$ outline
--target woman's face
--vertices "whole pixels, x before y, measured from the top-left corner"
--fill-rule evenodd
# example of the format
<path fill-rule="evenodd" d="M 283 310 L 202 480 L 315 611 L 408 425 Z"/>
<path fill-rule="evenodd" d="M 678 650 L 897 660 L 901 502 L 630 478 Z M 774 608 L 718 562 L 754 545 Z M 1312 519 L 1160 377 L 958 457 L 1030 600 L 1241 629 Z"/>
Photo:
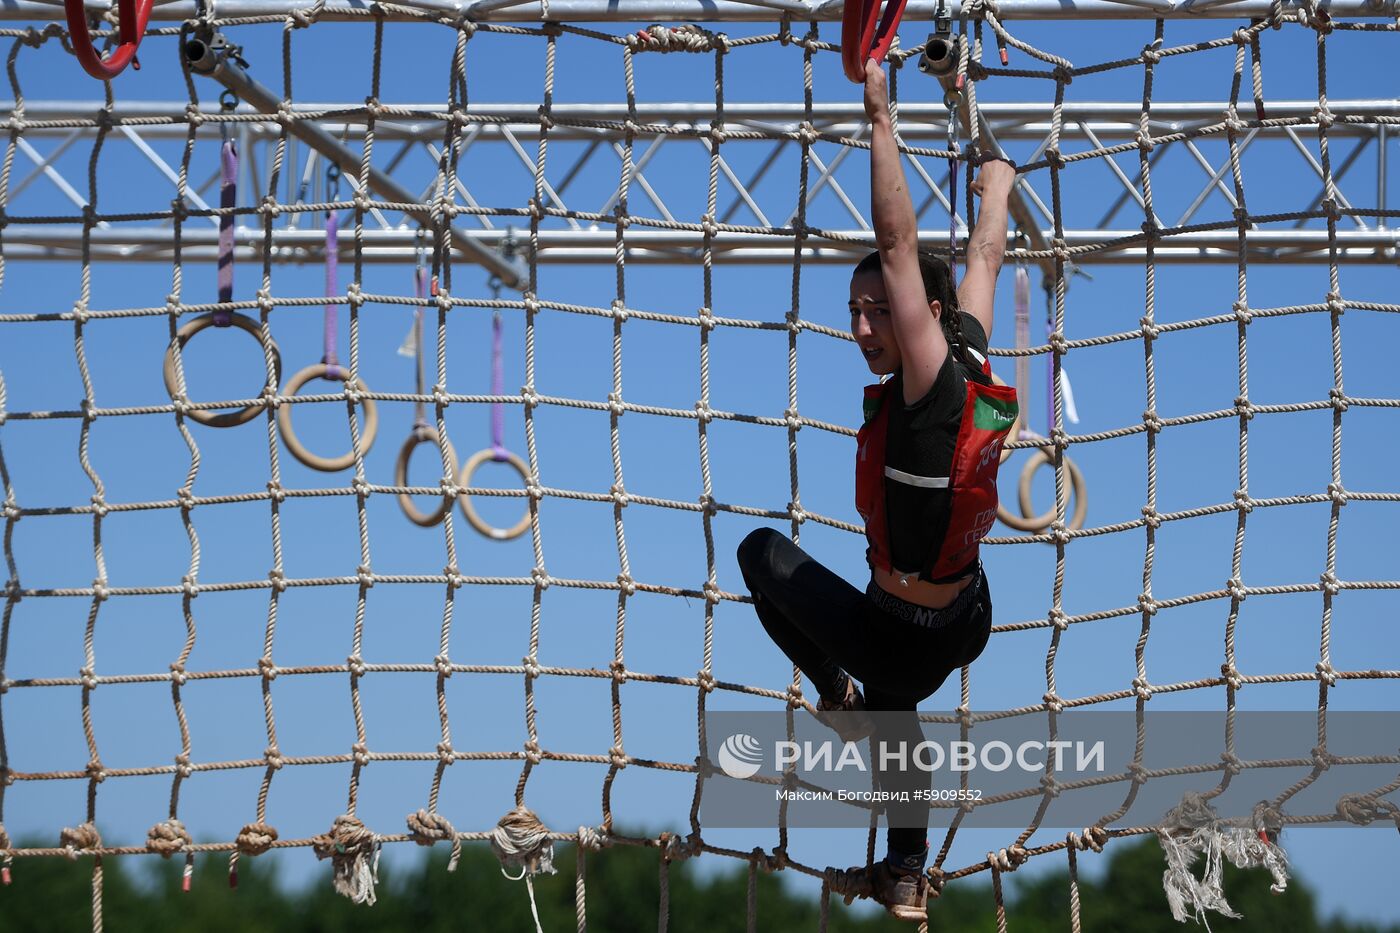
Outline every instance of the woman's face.
<path fill-rule="evenodd" d="M 871 372 L 881 376 L 893 373 L 901 366 L 900 352 L 894 333 L 883 275 L 879 271 L 860 272 L 852 277 L 850 287 L 850 330 Z"/>

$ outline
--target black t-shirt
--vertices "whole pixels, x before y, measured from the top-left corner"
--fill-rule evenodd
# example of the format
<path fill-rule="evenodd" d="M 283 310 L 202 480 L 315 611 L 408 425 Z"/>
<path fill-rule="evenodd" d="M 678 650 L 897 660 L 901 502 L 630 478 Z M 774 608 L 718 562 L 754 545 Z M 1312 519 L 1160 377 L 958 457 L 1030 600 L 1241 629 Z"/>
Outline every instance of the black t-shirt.
<path fill-rule="evenodd" d="M 928 393 L 912 405 L 904 404 L 901 370 L 893 376 L 886 400 L 890 407 L 886 448 L 886 466 L 915 478 L 949 476 L 966 398 L 966 379 L 986 384 L 978 362 L 952 346 Z M 933 566 L 947 531 L 950 515 L 950 494 L 949 489 L 898 481 L 885 476 L 886 513 L 891 557 L 896 573 L 919 573 L 919 579 L 928 579 L 927 570 Z M 988 349 L 987 335 L 974 315 L 958 311 L 966 345 L 985 357 Z M 945 582 L 962 577 L 968 570 L 964 567 L 951 576 L 933 582 Z"/>

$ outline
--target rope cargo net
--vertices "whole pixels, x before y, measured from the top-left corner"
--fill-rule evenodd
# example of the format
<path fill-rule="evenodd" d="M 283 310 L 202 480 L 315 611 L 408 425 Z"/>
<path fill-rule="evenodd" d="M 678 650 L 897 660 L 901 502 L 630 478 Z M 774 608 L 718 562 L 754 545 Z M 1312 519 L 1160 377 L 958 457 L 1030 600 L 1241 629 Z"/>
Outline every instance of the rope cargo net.
<path fill-rule="evenodd" d="M 140 854 L 249 858 L 280 848 L 309 847 L 332 862 L 335 887 L 358 902 L 374 903 L 374 868 L 381 845 L 490 842 L 504 865 L 529 877 L 552 868 L 554 842 L 577 843 L 577 928 L 586 928 L 585 854 L 613 844 L 656 848 L 661 867 L 660 929 L 668 921 L 667 866 L 705 852 L 748 862 L 750 930 L 756 928 L 756 874 L 783 869 L 821 879 L 821 928 L 827 927 L 829 894 L 851 894 L 846 874 L 791 859 L 784 809 L 771 848 L 736 849 L 707 842 L 698 814 L 714 764 L 706 757 L 705 710 L 717 694 L 794 711 L 811 708 L 796 674 L 784 690 L 726 682 L 714 673 L 715 613 L 751 601 L 721 581 L 713 531 L 729 515 L 787 523 L 795 540 L 808 522 L 859 535 L 860 526 L 804 508 L 798 485 L 798 437 L 816 432 L 852 438 L 854 429 L 804 416 L 798 408 L 798 344 L 850 337 L 801 315 L 800 277 L 817 250 L 856 256 L 872 236 L 808 223 L 816 145 L 869 149 L 859 135 L 832 134 L 814 122 L 814 68 L 839 69 L 841 49 L 812 24 L 783 19 L 773 31 L 736 38 L 698 24 L 611 32 L 562 23 L 481 22 L 408 6 L 331 7 L 320 2 L 280 16 L 207 17 L 148 30 L 141 51 L 150 58 L 201 41 L 227 69 L 237 64 L 239 31 L 281 25 L 280 91 L 262 112 L 241 106 L 183 60 L 189 106 L 174 116 L 121 115 L 111 83 L 102 106 L 42 123 L 27 115 L 21 75 L 30 56 L 70 41 L 61 27 L 7 28 L 10 109 L 0 179 L 0 263 L 18 225 L 76 228 L 81 296 L 71 310 L 0 313 L 1 334 L 47 322 L 69 322 L 84 395 L 78 409 L 11 410 L 0 373 L 0 469 L 4 482 L 5 603 L 0 641 L 0 855 L 8 883 L 27 858 L 63 856 L 91 861 L 94 929 L 101 929 L 104 858 Z M 1338 801 L 1335 812 L 1289 813 L 1288 802 L 1341 759 L 1327 750 L 1328 693 L 1342 680 L 1400 680 L 1400 670 L 1338 670 L 1329 651 L 1336 597 L 1347 590 L 1400 590 L 1400 579 L 1342 579 L 1336 561 L 1342 513 L 1350 503 L 1400 502 L 1400 492 L 1348 490 L 1341 472 L 1343 424 L 1355 409 L 1400 407 L 1400 398 L 1354 398 L 1343 389 L 1342 322 L 1345 311 L 1396 314 L 1400 305 L 1348 299 L 1340 272 L 1348 257 L 1339 225 L 1392 220 L 1399 211 L 1351 206 L 1336 187 L 1328 138 L 1342 128 L 1395 126 L 1400 116 L 1332 110 L 1327 94 L 1328 46 L 1351 32 L 1395 33 L 1397 23 L 1334 20 L 1318 3 L 1276 4 L 1248 24 L 1224 23 L 1217 38 L 1171 46 L 1164 18 L 1143 50 L 1096 64 L 1075 63 L 1020 40 L 989 0 L 963 7 L 947 120 L 952 149 L 904 145 L 911 166 L 950 159 L 969 182 L 977 159 L 997 151 L 977 103 L 979 85 L 1011 77 L 1038 81 L 1052 97 L 1049 136 L 1020 173 L 1050 186 L 1050 236 L 1026 229 L 1011 257 L 1045 270 L 1051 327 L 1046 343 L 992 351 L 1020 363 L 1042 356 L 1057 375 L 1067 352 L 1117 344 L 1142 348 L 1147 404 L 1140 422 L 1088 435 L 1066 431 L 1065 382 L 1053 378 L 1049 434 L 1022 433 L 1011 449 L 1035 452 L 1054 469 L 1054 511 L 1022 520 L 1024 533 L 987 538 L 992 549 L 1036 544 L 1055 556 L 1045 617 L 999 622 L 993 633 L 1042 630 L 1049 636 L 1043 697 L 1004 715 L 1054 716 L 1065 710 L 1121 702 L 1142 711 L 1153 695 L 1216 690 L 1229 716 L 1244 685 L 1316 683 L 1319 733 L 1310 773 L 1258 807 L 1249 826 L 1214 819 L 1210 804 L 1244 768 L 1231 731 L 1219 761 L 1155 770 L 1136 764 L 1118 776 L 1126 801 L 1092 825 L 1051 842 L 1032 841 L 1050 799 L 1068 786 L 1046 773 L 1037 818 L 980 861 L 958 866 L 947 860 L 969 804 L 960 805 L 931 863 L 933 888 L 988 872 L 1003 929 L 1002 876 L 1037 855 L 1068 859 L 1072 929 L 1080 930 L 1076 855 L 1120 837 L 1156 832 L 1168 852 L 1170 908 L 1181 918 L 1226 905 L 1217 886 L 1190 871 L 1196 855 L 1211 850 L 1286 879 L 1279 826 L 1400 820 L 1396 781 Z M 494 207 L 461 196 L 457 164 L 467 134 L 502 120 L 479 116 L 467 96 L 469 63 L 477 46 L 506 40 L 542 44 L 544 97 L 538 108 L 529 203 Z M 1253 321 L 1309 314 L 1330 320 L 1333 387 L 1324 399 L 1264 405 L 1249 398 L 1247 338 Z M 1158 415 L 1154 343 L 1165 334 L 1213 325 L 1237 331 L 1239 396 L 1227 407 L 1175 417 Z M 166 421 L 190 453 L 184 485 L 152 501 L 111 501 L 88 440 L 95 424 L 145 418 Z M 1162 432 L 1205 422 L 1238 423 L 1239 486 L 1231 501 L 1173 512 L 1158 511 L 1157 439 Z M 1331 470 L 1324 489 L 1268 499 L 1250 495 L 1247 438 L 1254 418 L 1302 412 L 1331 412 Z M 331 111 L 302 108 L 292 93 L 297 36 L 331 14 L 373 32 L 368 101 Z M 1177 323 L 1158 322 L 1157 254 L 1205 230 L 1237 238 L 1238 294 L 1229 312 Z M 96 171 L 104 145 L 124 132 L 165 127 L 183 136 L 174 203 L 139 215 L 104 215 Z M 1071 164 L 1136 152 L 1142 229 L 1125 238 L 1070 244 L 1064 222 L 1060 175 Z M 779 417 L 711 407 L 711 336 L 748 329 L 786 334 L 788 407 Z M 1252 307 L 1247 291 L 1251 232 L 1298 221 L 1325 224 L 1328 289 L 1289 307 Z M 106 407 L 87 361 L 95 330 L 142 318 L 166 321 L 166 405 Z M 718 192 L 728 143 L 775 139 L 801 152 L 791 221 L 740 226 L 721 216 Z M 1318 579 L 1277 586 L 1249 585 L 1241 563 L 1251 514 L 1309 504 L 1328 507 L 1326 561 Z M 739 420 L 786 437 L 791 501 L 781 508 L 718 501 L 711 479 L 710 425 Z M 1211 138 L 1227 142 L 1229 163 L 1218 176 L 1234 209 L 1229 221 L 1163 226 L 1153 208 L 1154 153 L 1171 143 Z M 1235 653 L 1235 623 L 1248 596 L 1291 596 L 1320 602 L 1320 647 L 1315 670 L 1254 672 Z M 729 235 L 764 238 L 790 254 L 793 304 L 781 320 L 755 321 L 715 313 L 716 244 Z M 1316 133 L 1323 198 L 1311 210 L 1251 214 L 1240 152 L 1252 132 Z M 180 751 L 173 761 L 109 768 L 92 712 L 109 692 L 133 684 L 169 684 Z M 1146 452 L 1146 497 L 1138 519 L 1097 526 L 1074 514 L 1069 449 L 1140 435 Z M 623 396 L 622 339 L 637 321 L 698 336 L 700 395 L 691 409 L 644 405 Z M 1065 337 L 1066 296 L 1071 269 L 1130 248 L 1141 251 L 1146 287 L 1138 326 L 1079 340 Z M 105 675 L 94 637 L 111 602 L 141 595 L 179 600 L 185 633 L 166 671 Z M 622 417 L 689 420 L 698 432 L 700 489 L 690 501 L 651 496 L 624 483 Z M 385 21 L 417 21 L 456 34 L 445 105 L 422 111 L 379 101 Z M 536 334 L 554 315 L 611 322 L 611 389 L 604 398 L 550 396 L 537 389 Z M 92 286 L 112 221 L 166 223 L 172 260 L 169 299 L 159 307 L 124 307 Z M 188 572 L 161 586 L 128 586 L 109 578 L 102 529 L 113 514 L 156 511 L 178 516 L 189 539 Z M 20 155 L 41 130 L 68 130 L 90 142 L 88 186 L 65 215 L 21 216 L 9 210 Z M 694 315 L 655 313 L 628 304 L 629 241 L 652 230 L 693 236 L 704 287 Z M 1233 560 L 1223 588 L 1164 597 L 1153 593 L 1158 528 L 1211 516 L 1234 516 Z M 259 683 L 267 743 L 261 757 L 210 761 L 186 718 L 186 693 L 216 678 Z M 563 667 L 541 660 L 541 626 L 553 591 L 570 587 L 616 594 L 615 645 L 607 668 Z M 78 706 L 89 760 L 63 771 L 34 772 L 5 749 L 6 701 L 33 690 Z M 1234 56 L 1228 108 L 1216 121 L 1164 133 L 1153 122 L 1153 72 L 1163 60 L 1215 51 Z M 725 62 L 758 49 L 787 57 L 802 76 L 804 118 L 790 128 L 726 123 Z M 283 511 L 320 496 L 356 509 L 359 566 L 339 575 L 300 577 L 285 571 Z M 1076 614 L 1065 610 L 1066 549 L 1094 535 L 1146 543 L 1137 603 Z M 700 581 L 672 585 L 633 577 L 623 518 L 640 507 L 688 514 L 704 533 L 706 564 Z M 1223 664 L 1194 680 L 1151 682 L 1145 655 L 1156 613 L 1196 603 L 1219 605 L 1225 632 Z M 668 136 L 693 139 L 708 152 L 707 210 L 695 221 L 639 209 L 637 146 Z M 616 298 L 607 306 L 585 306 L 539 291 L 539 270 L 550 232 L 583 225 L 611 232 Z M 640 121 L 633 62 L 663 52 L 713 60 L 714 111 L 708 126 Z M 1075 78 L 1112 71 L 1143 81 L 1135 139 L 1063 152 L 1065 92 Z M 1072 698 L 1057 692 L 1057 656 L 1065 633 L 1079 624 L 1112 620 L 1137 629 L 1136 669 L 1117 690 Z M 348 684 L 356 741 L 338 755 L 302 755 L 279 744 L 277 714 L 289 679 Z M 559 406 L 607 414 L 613 485 L 579 490 L 540 464 L 536 420 Z M 300 588 L 354 594 L 348 659 L 296 665 L 278 661 L 279 606 Z M 610 683 L 612 746 L 589 753 L 561 752 L 537 726 L 536 693 L 541 680 L 579 678 Z M 573 128 L 612 134 L 622 166 L 615 197 L 597 213 L 565 208 L 548 175 L 551 137 Z M 403 587 L 442 595 L 440 650 L 418 663 L 378 663 L 361 649 L 380 594 Z M 389 672 L 434 682 L 441 737 L 435 749 L 402 750 L 366 728 L 361 685 Z M 35 678 L 6 664 L 7 645 L 33 603 L 86 605 L 82 668 L 74 676 Z M 615 579 L 560 579 L 545 558 L 552 505 L 566 499 L 610 509 L 618 557 Z M 262 653 L 220 670 L 188 665 L 201 628 L 198 596 L 238 591 L 267 595 Z M 80 467 L 92 486 L 66 503 L 32 502 L 11 473 L 28 456 L 16 433 L 24 422 L 76 422 Z M 693 693 L 698 714 L 695 759 L 661 761 L 625 740 L 629 686 L 644 682 Z M 458 601 L 499 586 L 529 591 L 528 650 L 519 664 L 474 664 Z M 90 516 L 95 579 L 60 587 L 30 587 L 17 525 Z M 204 204 L 192 179 L 196 141 L 224 135 L 253 124 L 274 128 L 265 182 L 242 201 L 231 195 L 237 165 L 224 163 L 221 206 Z M 376 129 L 410 118 L 434 125 L 441 144 L 438 179 L 427 197 L 389 197 L 375 178 Z M 472 497 L 505 497 L 527 513 L 516 528 L 495 528 L 473 513 L 472 525 L 492 539 L 529 534 L 534 563 L 509 576 L 475 575 L 447 514 Z M 286 839 L 269 819 L 268 806 L 286 772 L 349 769 L 348 804 L 321 836 Z M 634 669 L 624 661 L 629 604 L 639 593 L 675 597 L 677 615 L 698 627 L 698 658 L 672 648 L 678 674 Z M 362 375 L 361 314 L 366 306 L 397 306 L 414 317 L 415 392 L 377 392 Z M 614 782 L 634 767 L 672 773 L 675 801 L 689 796 L 688 828 L 640 839 L 614 829 Z M 570 44 L 622 71 L 627 105 L 620 119 L 596 120 L 554 109 L 556 54 Z M 223 507 L 270 536 L 270 563 L 263 577 L 214 583 L 201 576 L 201 516 Z M 376 573 L 367 500 L 396 498 L 414 523 L 442 529 L 442 564 L 413 574 Z M 532 774 L 555 761 L 591 766 L 601 791 L 601 821 L 569 833 L 545 826 L 529 808 Z M 244 398 L 194 400 L 186 390 L 184 354 L 198 340 L 257 341 L 266 366 Z M 1317 99 L 1310 113 L 1269 114 L 1261 49 L 1274 29 L 1315 35 Z M 517 747 L 477 748 L 449 716 L 449 693 L 466 678 L 487 679 L 497 698 L 523 690 L 523 727 Z M 520 766 L 499 824 L 460 829 L 438 805 L 450 768 L 496 761 Z M 181 820 L 181 789 L 216 770 L 262 775 L 255 799 L 223 801 L 227 812 L 247 814 L 220 841 L 194 842 Z M 363 143 L 354 162 L 331 172 L 322 198 L 282 196 L 298 131 L 330 123 Z M 363 771 L 376 761 L 418 762 L 434 769 L 421 799 L 406 802 L 406 826 L 367 826 L 357 815 Z M 88 805 L 52 827 L 57 846 L 20 849 L 2 829 L 6 806 L 23 807 L 31 781 L 84 786 Z M 143 841 L 102 838 L 102 787 L 138 777 L 169 779 L 169 807 Z M 464 395 L 448 377 L 448 328 L 489 310 L 497 319 L 492 393 Z M 1219 772 L 1219 786 L 1186 799 L 1169 828 L 1117 825 L 1140 785 L 1159 776 Z M 326 294 L 284 295 L 275 286 L 275 234 L 301 217 L 326 263 Z M 268 473 L 225 495 L 201 490 L 201 447 L 213 435 L 266 445 Z M 376 220 L 389 216 L 418 261 L 411 295 L 362 289 Z M 523 421 L 524 458 L 505 450 L 498 419 L 490 447 L 463 463 L 448 434 L 448 411 L 491 406 Z M 287 315 L 325 305 L 325 358 L 289 378 L 276 339 Z M 416 409 L 392 486 L 364 466 L 378 423 L 374 405 Z M 211 230 L 219 234 L 220 300 L 189 304 L 182 249 Z M 292 412 L 344 410 L 347 448 L 336 459 L 313 454 L 292 431 Z M 501 315 L 523 326 L 523 389 L 507 394 L 499 371 Z M 521 226 L 514 252 L 483 249 L 457 223 Z M 302 462 L 343 478 L 315 489 L 284 484 L 283 444 Z M 480 262 L 515 296 L 462 297 L 452 287 Z M 407 459 L 421 445 L 440 454 L 441 482 L 410 486 Z M 472 487 L 476 465 L 508 461 L 520 475 L 516 488 Z M 261 260 L 256 295 L 239 297 L 231 282 L 234 256 Z M 955 720 L 973 727 L 972 680 L 997 674 L 963 668 Z M 925 50 L 896 44 L 889 54 L 896 122 L 902 69 Z M 349 316 L 348 358 L 336 359 L 339 316 Z M 262 234 L 234 247 L 233 224 L 240 218 Z M 1018 67 L 997 63 L 992 44 L 1018 52 Z M 420 512 L 409 497 L 437 497 L 436 511 Z M 336 257 L 350 256 L 349 282 L 342 287 Z M 1367 760 L 1400 765 L 1393 747 Z M 224 81 L 247 104 L 248 87 Z"/>

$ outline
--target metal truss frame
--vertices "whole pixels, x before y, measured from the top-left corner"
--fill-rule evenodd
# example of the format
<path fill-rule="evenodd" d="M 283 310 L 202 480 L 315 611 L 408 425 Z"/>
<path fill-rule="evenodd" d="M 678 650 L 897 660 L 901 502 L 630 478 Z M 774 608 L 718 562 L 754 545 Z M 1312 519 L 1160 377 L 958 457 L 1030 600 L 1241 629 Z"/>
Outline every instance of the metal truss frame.
<path fill-rule="evenodd" d="M 475 0 L 457 3 L 446 0 L 396 0 L 395 5 L 377 10 L 385 21 L 421 19 L 422 15 L 486 22 L 771 22 L 784 17 L 796 22 L 840 20 L 844 0 L 626 0 Z M 1087 20 L 1177 18 L 1202 19 L 1246 19 L 1271 15 L 1271 0 L 999 0 L 996 13 L 1000 20 L 1048 19 Z M 278 17 L 317 6 L 314 0 L 219 0 L 215 5 L 219 18 Z M 1332 0 L 1321 5 L 1331 17 L 1400 17 L 1400 0 Z M 61 0 L 11 0 L 0 7 L 0 20 L 19 21 L 62 20 L 63 12 Z M 200 0 L 174 0 L 153 6 L 151 21 L 177 22 L 195 18 L 203 13 Z M 319 21 L 364 20 L 369 4 L 337 2 L 316 11 Z M 902 19 L 907 22 L 934 20 L 940 0 L 908 0 Z M 90 0 L 84 4 L 92 16 L 104 17 L 114 10 L 116 3 Z M 965 5 L 961 0 L 948 0 L 947 9 L 957 18 Z M 1297 6 L 1296 1 L 1285 3 L 1285 8 Z"/>
<path fill-rule="evenodd" d="M 627 107 L 617 103 L 554 104 L 550 141 L 586 144 L 554 151 L 545 205 L 562 213 L 541 230 L 539 261 L 553 264 L 612 261 L 616 230 L 595 220 L 615 209 L 621 185 L 601 201 L 586 201 L 572 186 L 599 159 L 620 166 Z M 765 134 L 741 145 L 767 147 L 753 168 L 741 172 L 722 153 L 718 167 L 732 189 L 715 219 L 720 224 L 743 223 L 747 215 L 774 232 L 718 232 L 712 241 L 716 262 L 788 265 L 793 258 L 791 190 L 763 184 L 797 136 L 806 116 L 801 104 L 733 103 L 725 107 L 725 127 Z M 34 184 L 48 184 L 73 207 L 71 222 L 27 223 L 16 211 L 3 231 L 5 256 L 16 259 L 72 261 L 82 247 L 83 181 L 67 179 L 57 163 L 91 130 L 79 125 L 98 116 L 91 101 L 27 102 L 11 202 Z M 1106 156 L 1109 175 L 1100 202 L 1067 210 L 1065 241 L 1070 247 L 1100 244 L 1102 248 L 1075 257 L 1078 264 L 1141 263 L 1145 246 L 1135 220 L 1143 210 L 1137 159 L 1128 171 Z M 1332 171 L 1340 208 L 1351 209 L 1346 191 L 1366 187 L 1381 207 L 1387 205 L 1387 150 L 1394 133 L 1383 119 L 1400 118 L 1400 100 L 1331 100 L 1332 111 L 1356 118 L 1332 125 L 1328 135 L 1341 146 Z M 1204 151 L 1207 136 L 1190 133 L 1220 123 L 1223 103 L 1154 103 L 1149 129 L 1155 135 L 1186 133 L 1153 149 L 1151 164 L 1180 151 L 1199 169 L 1199 192 L 1179 214 L 1156 217 L 1158 227 L 1208 226 L 1198 218 L 1214 193 L 1235 208 L 1227 160 Z M 638 145 L 631 179 L 640 195 L 632 210 L 670 223 L 689 220 L 668 207 L 666 181 L 647 172 L 666 147 L 707 146 L 714 105 L 694 103 L 638 104 Z M 404 106 L 420 119 L 377 119 L 374 136 L 389 154 L 374 167 L 394 189 L 426 207 L 435 196 L 436 178 L 427 188 L 394 179 L 410 165 L 439 162 L 445 113 L 441 104 Z M 835 198 L 846 225 L 805 242 L 805 262 L 846 263 L 870 241 L 870 224 L 858 201 L 845 192 L 837 172 L 854 148 L 843 145 L 833 153 L 812 148 L 808 199 Z M 156 149 L 187 135 L 186 103 L 116 103 L 108 145 L 128 145 L 175 188 L 176 170 Z M 473 102 L 460 150 L 493 147 L 530 172 L 540 128 L 537 106 Z M 1065 103 L 1060 145 L 1066 154 L 1136 140 L 1140 113 L 1135 103 Z M 103 220 L 89 234 L 94 259 L 170 261 L 170 222 L 114 225 Z M 494 256 L 511 242 L 510 215 L 490 211 L 474 179 L 457 176 L 455 184 L 462 226 L 452 238 Z M 1327 231 L 1298 220 L 1290 227 L 1248 231 L 1250 262 L 1327 261 Z M 364 261 L 404 263 L 421 247 L 418 219 L 409 214 L 375 206 L 367 214 Z M 1049 104 L 987 103 L 980 107 L 983 124 L 999 141 L 1033 144 L 1038 159 L 1052 136 Z M 1338 235 L 1339 262 L 1391 263 L 1400 258 L 1400 229 L 1387 226 L 1384 210 L 1374 219 L 1351 215 Z M 1164 262 L 1235 262 L 1239 246 L 1232 218 L 1214 228 L 1177 233 L 1156 245 L 1156 260 Z M 1323 199 L 1322 169 L 1296 125 L 1252 127 L 1240 141 L 1240 153 L 1262 144 L 1272 145 L 1272 158 L 1296 158 L 1297 175 L 1316 187 L 1304 209 L 1314 210 Z M 628 262 L 689 263 L 699 258 L 704 233 L 697 229 L 630 228 L 626 237 Z M 240 205 L 250 208 L 264 195 L 262 174 L 282 129 L 277 120 L 237 123 L 244 161 Z M 320 261 L 325 243 L 315 214 L 283 211 L 273 224 L 272 251 L 276 262 Z M 947 177 L 940 160 L 908 157 L 921 225 L 934 231 L 948 222 Z M 901 137 L 909 146 L 937 145 L 946 135 L 947 112 L 941 104 L 901 103 Z M 355 148 L 364 135 L 363 115 L 336 105 L 295 104 L 295 112 L 335 116 L 303 121 L 342 146 Z M 315 197 L 325 157 L 309 144 L 290 150 L 283 205 Z M 810 124 L 826 138 L 861 139 L 866 129 L 860 104 L 816 104 Z M 187 225 L 182 237 L 186 260 L 211 260 L 217 252 L 217 219 Z M 1052 234 L 1045 180 L 1022 175 L 1018 190 L 1045 238 Z M 236 237 L 239 259 L 261 259 L 264 242 L 261 218 L 243 214 Z M 190 185 L 186 208 L 208 211 L 219 181 L 214 168 Z M 1300 119 L 1312 116 L 1315 101 L 1270 102 L 1269 117 Z M 14 117 L 12 106 L 0 104 L 0 129 Z M 1374 176 L 1359 179 L 1362 163 Z"/>

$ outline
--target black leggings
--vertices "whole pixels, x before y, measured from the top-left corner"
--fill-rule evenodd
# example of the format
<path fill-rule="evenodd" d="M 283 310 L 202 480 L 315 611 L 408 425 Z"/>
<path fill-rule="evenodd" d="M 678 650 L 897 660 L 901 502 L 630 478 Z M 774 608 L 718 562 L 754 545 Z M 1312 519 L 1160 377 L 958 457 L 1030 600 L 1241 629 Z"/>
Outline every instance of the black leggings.
<path fill-rule="evenodd" d="M 986 579 L 980 570 L 968 589 L 977 591 L 956 601 L 934 627 L 915 624 L 876 606 L 870 597 L 814 560 L 788 538 L 766 526 L 750 533 L 738 547 L 738 562 L 759 619 L 773 641 L 810 680 L 823 698 L 843 698 L 848 674 L 863 684 L 866 707 L 872 711 L 903 712 L 908 716 L 880 717 L 875 739 L 889 749 L 904 741 L 910 749 L 923 739 L 916 714 L 917 703 L 933 694 L 951 673 L 976 659 L 986 646 L 991 627 L 991 601 Z M 882 789 L 909 792 L 910 802 L 891 804 L 886 811 L 891 855 L 906 856 L 925 851 L 929 811 L 927 802 L 912 799 L 916 790 L 929 788 L 932 775 L 915 769 L 886 771 L 877 768 Z"/>

